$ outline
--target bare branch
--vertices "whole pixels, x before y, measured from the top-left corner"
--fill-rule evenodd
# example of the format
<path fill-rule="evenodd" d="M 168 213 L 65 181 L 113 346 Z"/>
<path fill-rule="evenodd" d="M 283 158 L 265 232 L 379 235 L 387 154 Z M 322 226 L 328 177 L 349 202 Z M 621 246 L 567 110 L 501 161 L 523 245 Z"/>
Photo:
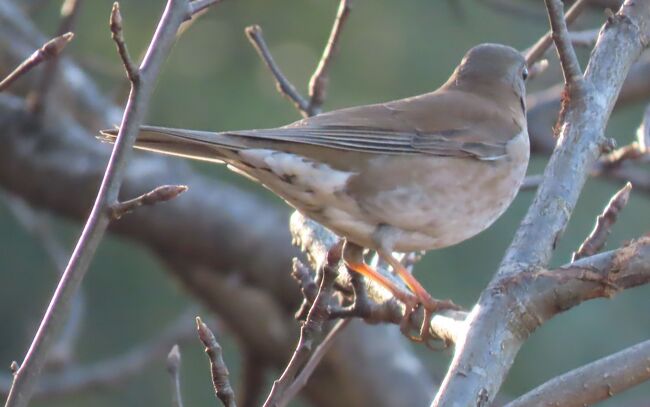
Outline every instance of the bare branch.
<path fill-rule="evenodd" d="M 505 407 L 522 407 L 544 405 L 550 406 L 579 407 L 595 404 L 633 387 L 650 379 L 650 341 L 646 341 L 571 371 L 552 379 L 506 405 Z"/>
<path fill-rule="evenodd" d="M 36 388 L 35 399 L 50 399 L 54 397 L 63 397 L 76 394 L 93 389 L 111 388 L 123 383 L 144 370 L 167 355 L 169 349 L 176 343 L 184 343 L 194 337 L 192 315 L 196 315 L 196 309 L 192 307 L 184 312 L 159 333 L 146 342 L 134 346 L 122 354 L 114 355 L 109 359 L 82 366 L 71 366 L 55 373 L 43 375 Z M 11 382 L 9 378 L 0 375 L 0 394 L 4 395 L 8 394 Z"/>
<path fill-rule="evenodd" d="M 348 325 L 351 319 L 340 319 L 314 351 L 302 370 L 300 372 L 291 385 L 286 389 L 284 397 L 287 400 L 293 400 L 307 383 L 313 372 L 332 345 L 334 340 L 341 331 Z"/>
<path fill-rule="evenodd" d="M 326 91 L 328 80 L 329 70 L 334 56 L 338 51 L 341 33 L 350 13 L 352 0 L 341 0 L 339 6 L 335 20 L 328 40 L 318 65 L 311 78 L 309 84 L 309 93 L 310 97 L 308 110 L 310 116 L 315 115 L 320 113 L 322 104 L 323 104 L 326 96 Z"/>
<path fill-rule="evenodd" d="M 627 204 L 632 188 L 632 184 L 628 182 L 625 186 L 618 191 L 611 199 L 605 208 L 602 214 L 598 216 L 593 230 L 579 248 L 572 256 L 572 262 L 581 258 L 593 255 L 600 251 L 605 244 L 612 227 L 616 221 L 619 213 Z"/>
<path fill-rule="evenodd" d="M 298 373 L 308 361 L 312 352 L 313 345 L 322 330 L 322 326 L 328 320 L 328 312 L 327 307 L 332 293 L 332 289 L 337 273 L 335 266 L 340 262 L 340 251 L 342 246 L 333 249 L 339 253 L 329 252 L 327 262 L 323 264 L 323 276 L 318 293 L 313 303 L 305 321 L 302 323 L 299 340 L 295 350 L 280 378 L 274 381 L 271 391 L 263 406 L 266 407 L 282 407 L 286 406 L 295 394 L 289 394 L 287 391 L 295 380 Z"/>
<path fill-rule="evenodd" d="M 253 25 L 246 28 L 245 32 L 249 40 L 256 50 L 263 61 L 271 72 L 276 82 L 278 91 L 292 101 L 296 107 L 304 116 L 308 116 L 309 107 L 309 103 L 295 88 L 282 72 L 272 56 L 264 38 L 262 30 L 259 25 Z"/>
<path fill-rule="evenodd" d="M 229 372 L 222 356 L 222 349 L 209 327 L 197 315 L 196 320 L 196 325 L 199 338 L 205 347 L 205 352 L 208 356 L 210 362 L 212 382 L 215 390 L 216 395 L 222 402 L 225 407 L 236 407 L 235 399 L 235 395 L 229 381 Z"/>
<path fill-rule="evenodd" d="M 545 35 L 540 38 L 526 53 L 526 61 L 528 66 L 530 67 L 544 55 L 553 42 L 552 31 L 548 31 Z M 572 24 L 587 6 L 590 0 L 577 0 L 567 12 L 565 18 L 566 25 Z"/>
<path fill-rule="evenodd" d="M 242 407 L 258 407 L 261 403 L 260 399 L 266 390 L 267 383 L 266 378 L 266 374 L 268 366 L 268 361 L 255 349 L 245 349 L 243 357 L 240 391 L 238 393 L 238 404 Z"/>
<path fill-rule="evenodd" d="M 591 30 L 577 31 L 572 31 L 568 33 L 571 43 L 575 46 L 590 48 L 594 46 L 598 37 L 599 31 L 595 29 Z"/>
<path fill-rule="evenodd" d="M 582 76 L 581 69 L 568 33 L 567 24 L 564 17 L 563 4 L 561 0 L 545 0 L 546 5 L 552 30 L 552 37 L 557 49 L 566 85 L 567 84 L 575 84 Z"/>
<path fill-rule="evenodd" d="M 207 9 L 209 7 L 218 3 L 223 0 L 194 0 L 190 2 L 190 14 L 192 15 L 196 15 Z"/>
<path fill-rule="evenodd" d="M 169 0 L 139 70 L 139 82 L 132 82 L 132 91 L 129 97 L 115 145 L 90 215 L 42 320 L 37 332 L 21 366 L 14 376 L 14 381 L 6 402 L 5 407 L 23 407 L 27 405 L 33 393 L 37 379 L 49 353 L 54 340 L 69 314 L 71 302 L 77 291 L 109 223 L 108 208 L 117 201 L 118 195 L 123 180 L 127 160 L 141 125 L 153 91 L 155 80 L 161 69 L 162 65 L 172 46 L 181 23 L 191 17 L 187 0 Z"/>
<path fill-rule="evenodd" d="M 36 66 L 45 61 L 57 57 L 59 54 L 72 39 L 75 34 L 69 32 L 50 40 L 32 54 L 13 71 L 0 82 L 0 92 L 5 90 L 7 88 L 16 80 Z"/>
<path fill-rule="evenodd" d="M 585 73 L 584 86 L 580 86 L 567 104 L 556 148 L 545 170 L 544 179 L 501 264 L 489 287 L 483 292 L 468 322 L 467 334 L 457 347 L 450 368 L 432 405 L 473 405 L 479 399 L 489 404 L 494 398 L 526 337 L 544 319 L 529 319 L 516 308 L 522 304 L 529 310 L 530 292 L 517 292 L 504 295 L 502 290 L 495 289 L 503 279 L 526 272 L 531 272 L 547 264 L 568 222 L 588 173 L 599 155 L 606 124 L 630 67 L 646 46 L 650 35 L 650 4 L 627 0 L 617 15 L 609 19 L 602 30 Z M 595 99 L 599 103 L 587 103 Z"/>
<path fill-rule="evenodd" d="M 342 308 L 330 307 L 330 318 L 361 318 L 372 324 L 385 323 L 400 324 L 404 319 L 405 308 L 403 304 L 398 301 L 389 293 L 377 284 L 366 279 L 358 280 L 354 274 L 351 275 L 345 267 L 341 266 L 338 270 L 336 281 L 337 286 L 347 287 L 352 286 L 355 291 L 355 303 L 351 308 Z M 294 240 L 308 256 L 312 268 L 317 269 L 325 263 L 328 250 L 338 241 L 338 237 L 317 223 L 296 212 L 291 216 L 290 227 Z M 467 314 L 461 311 L 447 310 L 433 316 L 429 324 L 430 331 L 433 336 L 439 338 L 446 343 L 453 343 L 464 334 L 465 330 L 463 324 Z M 424 320 L 424 313 L 420 310 L 410 316 L 408 329 L 419 332 Z M 383 274 L 388 278 L 395 278 L 389 271 L 383 269 Z M 361 287 L 354 286 L 361 283 Z M 363 292 L 363 296 L 358 295 Z"/>
<path fill-rule="evenodd" d="M 132 84 L 136 84 L 139 80 L 139 71 L 136 65 L 132 61 L 123 36 L 123 29 L 122 25 L 123 19 L 120 10 L 119 2 L 114 2 L 112 8 L 109 23 L 112 38 L 116 45 L 118 52 L 126 71 L 127 77 Z"/>
<path fill-rule="evenodd" d="M 174 344 L 167 357 L 167 369 L 170 375 L 171 382 L 172 386 L 172 407 L 183 407 L 182 397 L 180 383 L 180 378 L 181 356 L 178 344 Z"/>
<path fill-rule="evenodd" d="M 149 192 L 129 200 L 116 203 L 110 206 L 111 215 L 112 219 L 119 219 L 126 214 L 132 212 L 137 208 L 143 206 L 151 206 L 174 199 L 179 195 L 188 190 L 188 187 L 184 185 L 162 185 Z"/>
<path fill-rule="evenodd" d="M 39 86 L 33 91 L 28 99 L 30 100 L 30 110 L 37 115 L 43 114 L 43 109 L 48 102 L 49 95 L 57 76 L 59 65 L 59 57 L 48 61 L 45 66 L 39 81 Z M 65 0 L 62 5 L 60 13 L 61 18 L 56 35 L 60 36 L 72 31 L 79 11 L 82 0 Z"/>
<path fill-rule="evenodd" d="M 643 118 L 642 123 L 637 132 L 637 141 L 639 149 L 643 154 L 650 155 L 650 104 L 645 109 Z"/>

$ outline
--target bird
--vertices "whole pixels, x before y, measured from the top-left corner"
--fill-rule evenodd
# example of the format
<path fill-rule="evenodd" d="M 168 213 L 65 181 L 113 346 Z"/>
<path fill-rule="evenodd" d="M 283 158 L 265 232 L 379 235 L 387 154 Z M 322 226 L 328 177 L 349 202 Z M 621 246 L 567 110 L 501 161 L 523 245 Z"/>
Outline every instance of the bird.
<path fill-rule="evenodd" d="M 455 245 L 487 229 L 512 203 L 524 179 L 529 159 L 529 140 L 526 121 L 525 84 L 528 72 L 523 54 L 510 46 L 487 43 L 475 46 L 466 53 L 447 81 L 432 92 L 393 101 L 340 109 L 309 117 L 279 128 L 216 132 L 148 126 L 142 126 L 134 146 L 139 149 L 225 164 L 231 169 L 263 185 L 305 216 L 314 220 L 344 239 L 342 258 L 348 268 L 384 286 L 411 311 L 422 305 L 427 317 L 450 303 L 434 299 L 395 256 L 394 252 L 426 251 Z M 358 253 L 360 249 L 372 250 L 387 262 L 409 289 L 404 288 L 366 264 Z M 115 142 L 117 129 L 101 131 L 100 140 Z M 420 334 L 424 336 L 426 329 L 423 325 Z"/>

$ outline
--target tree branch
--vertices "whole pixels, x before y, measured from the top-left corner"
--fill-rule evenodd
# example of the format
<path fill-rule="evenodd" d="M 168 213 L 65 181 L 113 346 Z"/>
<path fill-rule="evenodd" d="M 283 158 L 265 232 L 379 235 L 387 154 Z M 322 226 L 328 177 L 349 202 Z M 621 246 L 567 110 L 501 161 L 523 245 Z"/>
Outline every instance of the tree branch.
<path fill-rule="evenodd" d="M 245 32 L 249 40 L 274 77 L 278 91 L 292 101 L 296 107 L 304 116 L 308 116 L 309 106 L 309 102 L 299 93 L 295 87 L 286 77 L 282 72 L 272 56 L 263 35 L 263 31 L 259 25 L 253 25 L 246 28 Z"/>
<path fill-rule="evenodd" d="M 494 398 L 526 337 L 543 321 L 526 319 L 518 310 L 530 303 L 529 294 L 522 293 L 513 303 L 512 297 L 495 288 L 501 280 L 525 271 L 533 271 L 547 264 L 555 246 L 568 222 L 588 173 L 599 153 L 605 127 L 621 87 L 630 67 L 646 46 L 650 30 L 650 4 L 631 1 L 626 1 L 617 15 L 609 19 L 601 33 L 585 73 L 584 85 L 569 101 L 556 148 L 546 168 L 543 181 L 530 208 L 489 287 L 484 291 L 469 318 L 467 335 L 456 349 L 452 363 L 432 406 L 458 405 L 463 406 L 476 405 L 478 399 L 486 406 Z"/>
<path fill-rule="evenodd" d="M 229 381 L 229 372 L 222 356 L 222 349 L 209 327 L 202 321 L 200 317 L 196 317 L 196 325 L 199 338 L 205 347 L 205 352 L 208 356 L 210 363 L 212 381 L 216 395 L 221 401 L 225 407 L 236 407 L 235 399 L 235 395 Z"/>
<path fill-rule="evenodd" d="M 0 82 L 0 92 L 6 89 L 19 78 L 41 63 L 52 58 L 56 58 L 65 47 L 73 38 L 75 34 L 69 32 L 54 38 L 47 42 L 32 54 Z"/>
<path fill-rule="evenodd" d="M 172 388 L 172 407 L 183 407 L 182 397 L 180 383 L 180 378 L 181 356 L 178 344 L 174 344 L 172 348 L 167 357 L 167 369 L 170 375 L 171 382 Z"/>
<path fill-rule="evenodd" d="M 541 37 L 526 53 L 526 62 L 529 67 L 533 66 L 538 61 L 541 59 L 553 42 L 552 30 Z M 573 23 L 586 7 L 591 0 L 577 0 L 571 7 L 566 14 L 564 21 L 569 25 Z"/>
<path fill-rule="evenodd" d="M 309 115 L 315 115 L 321 113 L 321 107 L 325 100 L 329 71 L 334 56 L 338 51 L 341 33 L 350 13 L 352 0 L 341 0 L 339 6 L 330 35 L 322 54 L 320 61 L 309 82 L 309 93 L 310 97 L 308 109 Z"/>
<path fill-rule="evenodd" d="M 562 70 L 566 84 L 571 85 L 582 79 L 582 74 L 580 66 L 568 33 L 567 24 L 565 20 L 562 1 L 560 0 L 545 0 L 552 31 L 552 38 L 555 43 L 561 64 Z"/>
<path fill-rule="evenodd" d="M 542 405 L 554 405 L 566 407 L 580 407 L 598 403 L 650 379 L 650 341 L 646 341 L 571 371 L 552 379 L 506 405 L 505 407 L 522 407 Z"/>
<path fill-rule="evenodd" d="M 593 255 L 600 251 L 605 244 L 612 227 L 616 221 L 619 213 L 627 204 L 632 188 L 632 184 L 628 182 L 625 186 L 616 193 L 610 200 L 603 211 L 598 217 L 593 230 L 579 248 L 572 256 L 572 262 L 581 258 Z"/>
<path fill-rule="evenodd" d="M 22 364 L 14 376 L 14 381 L 6 402 L 5 407 L 22 407 L 27 405 L 35 388 L 36 381 L 58 332 L 69 314 L 70 305 L 82 281 L 110 220 L 107 209 L 116 202 L 125 171 L 125 166 L 141 125 L 153 91 L 155 82 L 163 63 L 171 48 L 180 24 L 191 17 L 188 0 L 169 0 L 152 39 L 146 55 L 139 69 L 139 81 L 132 82 L 132 87 L 115 145 L 90 215 L 42 320 L 37 332 Z"/>

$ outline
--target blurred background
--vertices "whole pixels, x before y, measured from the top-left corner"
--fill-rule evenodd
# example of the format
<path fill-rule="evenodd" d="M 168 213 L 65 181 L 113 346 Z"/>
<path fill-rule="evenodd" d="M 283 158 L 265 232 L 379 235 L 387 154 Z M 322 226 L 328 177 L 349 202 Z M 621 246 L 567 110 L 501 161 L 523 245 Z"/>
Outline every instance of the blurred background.
<path fill-rule="evenodd" d="M 278 94 L 271 76 L 243 34 L 246 25 L 260 24 L 276 61 L 303 95 L 328 35 L 339 3 L 334 0 L 225 0 L 196 21 L 176 44 L 160 78 L 150 107 L 149 124 L 210 130 L 276 127 L 300 118 L 292 104 Z M 548 30 L 542 2 L 516 2 L 516 10 L 494 5 L 507 2 L 407 0 L 355 0 L 331 73 L 325 110 L 396 99 L 430 91 L 442 84 L 468 48 L 481 42 L 499 42 L 524 50 Z M 81 365 L 112 358 L 159 336 L 164 329 L 196 302 L 165 270 L 167 266 L 136 241 L 109 235 L 103 242 L 84 283 L 78 340 L 72 358 Z M 502 392 L 505 397 L 518 395 L 554 376 L 649 338 L 648 286 L 624 292 L 611 299 L 590 301 L 550 321 L 532 335 L 519 355 Z M 22 359 L 55 286 L 58 277 L 41 244 L 16 218 L 4 199 L 0 203 L 0 327 L 0 367 Z M 488 282 L 534 194 L 525 190 L 501 219 L 485 233 L 454 247 L 429 253 L 416 268 L 416 274 L 433 295 L 470 307 Z M 65 52 L 92 76 L 104 93 L 120 106 L 129 89 L 107 26 L 112 0 L 84 1 L 74 27 L 75 38 Z M 116 386 L 32 402 L 33 406 L 105 406 L 170 405 L 171 395 L 164 354 L 145 369 Z M 621 184 L 592 178 L 587 184 L 569 226 L 556 251 L 552 265 L 563 265 L 593 227 L 594 219 Z M 195 337 L 181 343 L 183 362 L 181 377 L 186 406 L 207 406 L 215 403 L 203 348 Z M 164 0 L 125 0 L 121 2 L 126 41 L 134 58 L 146 47 L 164 4 Z M 613 229 L 607 249 L 649 232 L 650 193 L 635 192 Z M 614 113 L 607 132 L 621 145 L 632 142 L 646 103 L 631 103 Z M 27 1 L 22 6 L 45 35 L 52 36 L 58 28 L 61 0 Z M 290 208 L 258 186 L 217 166 L 193 164 L 202 172 L 258 194 L 290 216 Z M 225 357 L 237 389 L 241 363 L 240 350 L 225 324 L 216 323 L 216 332 L 225 349 Z M 49 221 L 58 240 L 68 252 L 73 246 L 83 225 L 55 215 Z M 436 353 L 414 343 L 413 348 L 434 377 L 442 377 L 451 354 L 448 350 Z M 642 385 L 602 406 L 642 406 L 650 399 L 650 385 Z M 552 52 L 549 69 L 529 84 L 529 94 L 544 89 L 561 80 Z M 577 29 L 597 28 L 604 20 L 602 12 L 593 11 L 578 20 Z M 542 172 L 546 158 L 539 155 L 532 160 L 529 174 Z M 272 370 L 266 379 L 269 383 L 279 373 Z M 199 309 L 194 312 L 209 317 L 209 311 Z M 579 49 L 584 62 L 589 50 Z M 24 80 L 35 81 L 34 74 Z"/>

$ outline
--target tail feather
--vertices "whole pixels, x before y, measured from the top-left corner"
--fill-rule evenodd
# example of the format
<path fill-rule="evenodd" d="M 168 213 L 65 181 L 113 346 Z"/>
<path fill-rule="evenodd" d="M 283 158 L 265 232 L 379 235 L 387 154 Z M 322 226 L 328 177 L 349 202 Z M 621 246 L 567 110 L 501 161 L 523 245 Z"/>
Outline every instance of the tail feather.
<path fill-rule="evenodd" d="M 149 126 L 141 126 L 134 148 L 205 161 L 222 162 L 235 151 L 246 147 L 244 142 L 239 138 L 220 133 L 188 130 Z M 117 129 L 101 130 L 99 140 L 114 144 L 118 131 Z"/>

